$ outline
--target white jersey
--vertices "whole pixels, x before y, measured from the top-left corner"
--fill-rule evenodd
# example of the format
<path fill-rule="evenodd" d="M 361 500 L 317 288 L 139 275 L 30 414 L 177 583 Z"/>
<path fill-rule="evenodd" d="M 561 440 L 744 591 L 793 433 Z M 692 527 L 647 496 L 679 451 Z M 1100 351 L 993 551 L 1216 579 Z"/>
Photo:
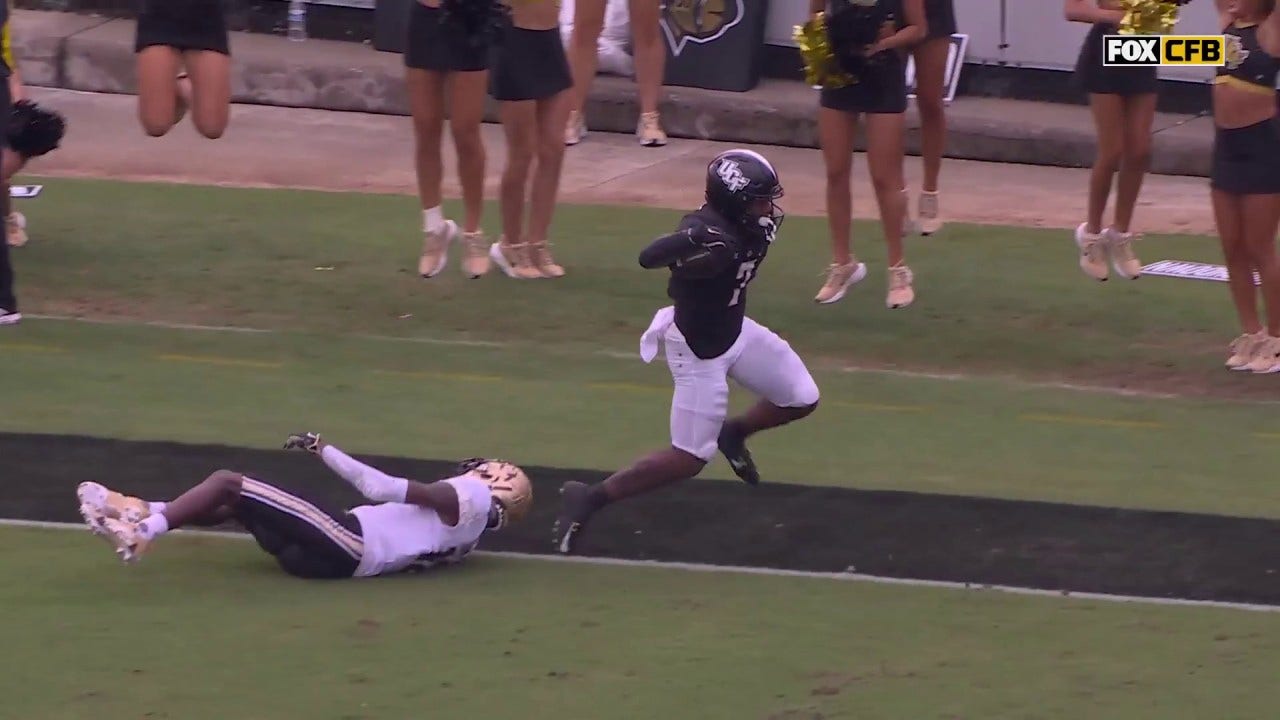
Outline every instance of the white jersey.
<path fill-rule="evenodd" d="M 445 525 L 435 510 L 407 503 L 387 503 L 355 507 L 351 511 L 360 521 L 365 549 L 354 576 L 365 577 L 398 572 L 411 567 L 427 568 L 438 564 L 459 562 L 476 547 L 488 521 L 491 504 L 491 492 L 487 484 L 478 478 L 466 475 L 443 480 L 455 488 L 458 496 L 459 518 L 456 526 Z"/>

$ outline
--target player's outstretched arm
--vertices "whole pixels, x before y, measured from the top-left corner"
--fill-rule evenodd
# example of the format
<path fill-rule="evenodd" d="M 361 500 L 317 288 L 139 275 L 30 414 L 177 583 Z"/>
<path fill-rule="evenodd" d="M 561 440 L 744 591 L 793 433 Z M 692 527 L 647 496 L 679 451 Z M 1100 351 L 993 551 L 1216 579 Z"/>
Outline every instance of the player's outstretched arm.
<path fill-rule="evenodd" d="M 640 253 L 639 262 L 642 267 L 649 269 L 668 267 L 698 274 L 713 275 L 731 264 L 736 254 L 736 247 L 732 238 L 724 235 L 714 228 L 704 227 L 695 229 L 689 228 L 656 239 Z"/>
<path fill-rule="evenodd" d="M 336 447 L 326 442 L 316 433 L 298 433 L 289 436 L 284 445 L 284 449 L 303 449 L 320 456 L 328 467 L 352 485 L 367 498 L 375 502 L 395 502 L 412 504 L 435 510 L 444 518 L 456 518 L 458 514 L 458 499 L 456 490 L 451 484 L 440 482 L 424 483 L 388 475 L 373 467 L 352 458 Z"/>
<path fill-rule="evenodd" d="M 284 449 L 302 449 L 319 456 L 330 469 L 357 489 L 363 496 L 375 502 L 405 502 L 410 482 L 409 480 L 388 475 L 373 467 L 355 460 L 334 446 L 324 441 L 318 433 L 294 433 L 287 438 Z"/>

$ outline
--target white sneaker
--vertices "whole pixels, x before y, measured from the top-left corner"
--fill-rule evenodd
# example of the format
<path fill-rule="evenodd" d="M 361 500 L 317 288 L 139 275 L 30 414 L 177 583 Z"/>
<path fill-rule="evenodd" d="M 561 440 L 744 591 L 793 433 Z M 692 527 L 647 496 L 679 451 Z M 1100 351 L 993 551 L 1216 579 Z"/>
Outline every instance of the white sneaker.
<path fill-rule="evenodd" d="M 0 326 L 15 325 L 21 321 L 22 317 L 21 313 L 0 308 Z"/>
<path fill-rule="evenodd" d="M 1087 223 L 1081 223 L 1075 231 L 1075 242 L 1080 253 L 1079 264 L 1081 270 L 1094 279 L 1104 282 L 1108 276 L 1108 271 L 1106 253 L 1106 233 L 1102 232 L 1095 234 L 1087 232 Z"/>
<path fill-rule="evenodd" d="M 1280 372 L 1280 337 L 1270 336 L 1268 335 L 1259 343 L 1252 360 L 1243 368 L 1258 374 L 1267 374 Z"/>
<path fill-rule="evenodd" d="M 16 211 L 12 211 L 6 218 L 6 241 L 9 246 L 14 247 L 21 247 L 26 245 L 29 239 L 26 230 L 27 225 L 25 217 L 23 213 Z"/>
<path fill-rule="evenodd" d="M 912 271 L 903 263 L 888 268 L 888 290 L 886 298 L 886 307 L 890 309 L 904 308 L 912 304 L 915 298 L 913 283 L 914 277 Z"/>
<path fill-rule="evenodd" d="M 666 145 L 668 141 L 668 137 L 661 124 L 660 117 L 658 112 L 641 113 L 637 125 L 636 134 L 641 145 L 647 147 L 658 147 Z"/>
<path fill-rule="evenodd" d="M 829 266 L 825 274 L 826 278 L 822 287 L 814 298 L 814 302 L 821 304 L 829 304 L 837 302 L 845 296 L 848 288 L 864 279 L 867 274 L 867 265 L 852 259 L 849 263 L 843 265 L 834 263 Z"/>
<path fill-rule="evenodd" d="M 940 231 L 944 224 L 940 216 L 938 192 L 922 191 L 918 199 L 916 228 L 921 235 L 928 236 Z"/>
<path fill-rule="evenodd" d="M 424 232 L 423 249 L 420 256 L 418 269 L 421 277 L 426 278 L 434 277 L 444 270 L 447 265 L 449 247 L 459 234 L 459 228 L 453 220 L 446 220 L 443 227 L 438 232 Z"/>
<path fill-rule="evenodd" d="M 1259 346 L 1266 338 L 1265 331 L 1253 334 L 1245 333 L 1234 339 L 1229 346 L 1230 354 L 1224 365 L 1229 369 L 1239 371 L 1245 370 L 1254 357 Z"/>
<path fill-rule="evenodd" d="M 1126 279 L 1137 279 L 1141 274 L 1142 265 L 1133 250 L 1133 242 L 1141 238 L 1141 234 L 1128 232 L 1122 233 L 1109 227 L 1104 233 L 1107 239 L 1106 246 L 1112 266 L 1119 275 Z"/>

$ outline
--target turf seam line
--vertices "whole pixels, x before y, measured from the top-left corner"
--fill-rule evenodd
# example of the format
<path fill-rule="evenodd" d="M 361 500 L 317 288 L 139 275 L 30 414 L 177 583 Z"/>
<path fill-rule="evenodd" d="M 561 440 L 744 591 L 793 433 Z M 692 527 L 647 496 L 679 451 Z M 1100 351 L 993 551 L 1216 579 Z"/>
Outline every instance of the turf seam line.
<path fill-rule="evenodd" d="M 1280 612 L 1280 605 L 1269 605 L 1218 601 L 1119 595 L 1100 593 L 1059 591 L 1000 585 L 887 577 L 854 573 L 840 573 L 678 562 L 653 561 L 584 556 L 543 555 L 528 553 L 477 550 L 474 555 L 520 560 L 621 567 L 660 569 L 710 573 L 723 573 L 826 580 L 957 590 L 988 591 L 1009 594 L 1121 603 L 1229 609 L 1256 612 Z M 0 527 L 88 531 L 84 524 L 74 523 L 0 518 Z M 252 536 L 237 532 L 190 529 L 181 529 L 173 532 L 180 535 L 247 540 Z"/>

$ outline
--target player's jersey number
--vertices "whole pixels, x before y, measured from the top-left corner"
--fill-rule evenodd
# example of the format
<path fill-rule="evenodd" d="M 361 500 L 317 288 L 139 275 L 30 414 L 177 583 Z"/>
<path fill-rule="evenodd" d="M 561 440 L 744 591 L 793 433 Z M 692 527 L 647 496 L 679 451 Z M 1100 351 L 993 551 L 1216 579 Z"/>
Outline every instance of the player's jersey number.
<path fill-rule="evenodd" d="M 740 264 L 737 274 L 737 283 L 728 305 L 731 307 L 735 306 L 740 302 L 742 293 L 750 282 L 754 279 L 759 260 L 750 260 Z"/>

